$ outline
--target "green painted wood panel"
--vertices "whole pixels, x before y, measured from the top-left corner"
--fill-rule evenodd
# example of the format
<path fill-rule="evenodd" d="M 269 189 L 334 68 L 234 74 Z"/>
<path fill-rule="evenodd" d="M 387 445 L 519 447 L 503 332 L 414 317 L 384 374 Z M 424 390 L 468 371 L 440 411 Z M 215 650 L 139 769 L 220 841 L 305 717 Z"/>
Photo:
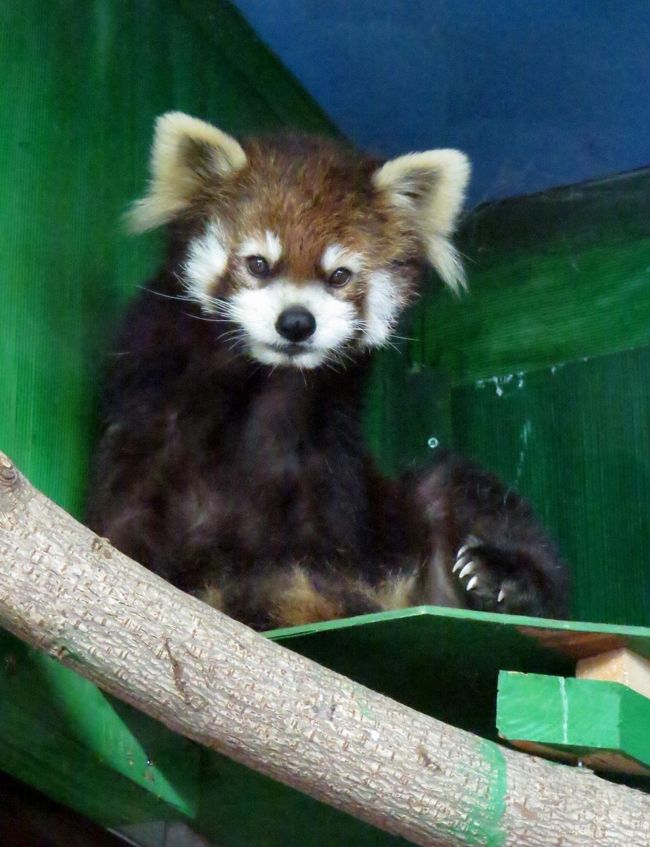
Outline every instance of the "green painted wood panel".
<path fill-rule="evenodd" d="M 432 282 L 419 306 L 413 309 L 402 331 L 411 340 L 400 343 L 400 351 L 388 351 L 377 381 L 381 389 L 368 420 L 369 439 L 389 469 L 396 470 L 414 461 L 425 463 L 436 443 L 481 461 L 529 498 L 559 543 L 573 573 L 573 614 L 576 619 L 644 624 L 650 622 L 650 366 L 650 171 L 642 171 L 598 182 L 500 202 L 479 208 L 467 217 L 459 239 L 469 272 L 471 294 L 458 300 Z M 412 391 L 404 402 L 404 387 L 411 380 L 425 380 L 438 387 L 435 402 Z M 393 410 L 402 403 L 402 416 Z"/>
<path fill-rule="evenodd" d="M 563 552 L 572 567 L 573 610 L 580 619 L 643 624 L 650 620 L 650 568 L 647 545 L 650 539 L 650 403 L 650 348 L 642 348 L 518 375 L 507 381 L 484 381 L 454 390 L 452 401 L 456 443 L 461 451 L 476 455 L 496 467 L 509 483 L 529 494 L 550 530 L 561 540 Z"/>
<path fill-rule="evenodd" d="M 141 192 L 146 178 L 146 162 L 155 115 L 174 108 L 212 119 L 229 131 L 245 132 L 277 128 L 288 124 L 314 131 L 334 132 L 332 125 L 227 3 L 217 0 L 204 3 L 194 0 L 92 0 L 86 3 L 64 0 L 0 1 L 0 228 L 3 234 L 0 255 L 0 301 L 3 307 L 0 340 L 0 444 L 44 492 L 78 515 L 82 501 L 96 399 L 99 368 L 106 341 L 125 299 L 154 269 L 160 253 L 157 237 L 126 239 L 118 220 L 129 202 Z"/>
<path fill-rule="evenodd" d="M 424 465 L 427 460 L 435 458 L 435 451 L 442 444 L 449 445 L 453 438 L 450 384 L 445 372 L 424 367 L 411 361 L 406 340 L 398 338 L 391 349 L 381 351 L 377 354 L 367 395 L 365 414 L 365 434 L 368 445 L 385 474 L 393 474 L 407 468 Z"/>
<path fill-rule="evenodd" d="M 499 676 L 497 704 L 497 728 L 503 737 L 514 742 L 532 742 L 589 761 L 595 758 L 601 762 L 599 769 L 605 769 L 606 758 L 599 754 L 614 753 L 625 758 L 628 762 L 617 761 L 614 769 L 630 767 L 630 772 L 638 772 L 639 768 L 650 774 L 650 699 L 619 683 L 535 674 L 501 672 Z"/>
<path fill-rule="evenodd" d="M 199 747 L 165 729 L 154 720 L 103 693 L 92 684 L 58 662 L 6 633 L 0 631 L 0 768 L 77 811 L 108 826 L 160 819 L 196 816 L 199 799 Z"/>
<path fill-rule="evenodd" d="M 466 257 L 472 295 L 460 302 L 438 288 L 430 292 L 418 310 L 410 333 L 417 339 L 412 346 L 413 360 L 444 371 L 456 385 L 604 354 L 650 345 L 650 170 L 482 206 L 468 216 L 460 236 L 460 248 Z"/>

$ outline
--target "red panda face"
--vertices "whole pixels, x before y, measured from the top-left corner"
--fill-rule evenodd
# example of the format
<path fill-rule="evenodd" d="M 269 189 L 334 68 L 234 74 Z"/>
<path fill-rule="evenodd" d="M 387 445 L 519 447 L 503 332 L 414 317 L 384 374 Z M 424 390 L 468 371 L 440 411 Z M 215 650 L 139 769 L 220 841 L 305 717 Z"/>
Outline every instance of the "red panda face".
<path fill-rule="evenodd" d="M 380 165 L 330 140 L 309 138 L 257 139 L 241 144 L 208 124 L 175 112 L 159 119 L 152 157 L 153 178 L 150 193 L 134 207 L 131 217 L 134 228 L 142 230 L 175 220 L 185 221 L 189 235 L 179 277 L 187 297 L 198 303 L 206 316 L 233 324 L 227 336 L 230 347 L 264 364 L 311 368 L 347 360 L 352 352 L 386 344 L 403 308 L 414 297 L 423 266 L 430 261 L 453 289 L 463 284 L 461 266 L 449 237 L 461 205 L 468 172 L 467 159 L 457 151 L 443 150 L 405 156 Z"/>

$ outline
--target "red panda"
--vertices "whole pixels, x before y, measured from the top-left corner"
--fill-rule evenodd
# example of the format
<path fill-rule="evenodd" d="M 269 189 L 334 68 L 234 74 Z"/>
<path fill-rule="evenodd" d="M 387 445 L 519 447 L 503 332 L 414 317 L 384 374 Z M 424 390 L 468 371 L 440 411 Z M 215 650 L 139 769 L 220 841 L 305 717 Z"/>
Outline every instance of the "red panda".
<path fill-rule="evenodd" d="M 338 141 L 294 135 L 237 140 L 209 124 L 178 112 L 158 118 L 151 159 L 151 181 L 147 194 L 130 210 L 131 227 L 139 232 L 166 225 L 169 249 L 162 269 L 130 306 L 117 341 L 116 356 L 104 391 L 101 432 L 89 491 L 87 523 L 123 551 L 175 584 L 259 630 L 425 603 L 554 616 L 566 610 L 565 566 L 525 501 L 477 465 L 448 457 L 429 472 L 394 480 L 381 477 L 364 448 L 361 430 L 361 400 L 371 352 L 387 342 L 401 312 L 417 295 L 425 269 L 431 265 L 452 290 L 464 286 L 462 265 L 450 239 L 462 205 L 470 168 L 466 156 L 455 150 L 433 150 L 379 162 Z"/>

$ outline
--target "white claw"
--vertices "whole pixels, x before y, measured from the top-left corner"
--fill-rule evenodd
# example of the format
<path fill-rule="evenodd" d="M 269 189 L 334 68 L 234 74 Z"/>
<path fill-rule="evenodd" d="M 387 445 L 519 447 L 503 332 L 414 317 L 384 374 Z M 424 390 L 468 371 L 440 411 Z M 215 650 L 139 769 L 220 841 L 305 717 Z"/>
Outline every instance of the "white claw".
<path fill-rule="evenodd" d="M 465 567 L 469 560 L 466 556 L 458 556 L 452 570 L 453 574 L 458 570 Z"/>
<path fill-rule="evenodd" d="M 470 591 L 477 585 L 478 581 L 478 578 L 475 574 L 469 581 L 466 587 L 466 591 Z"/>
<path fill-rule="evenodd" d="M 457 559 L 461 557 L 474 547 L 480 545 L 481 543 L 480 539 L 473 535 L 467 537 L 465 542 L 458 550 L 456 556 Z"/>
<path fill-rule="evenodd" d="M 497 599 L 497 603 L 501 603 L 505 598 L 505 593 L 503 589 L 504 588 L 501 588 L 498 594 Z"/>
<path fill-rule="evenodd" d="M 459 579 L 463 579 L 466 576 L 472 574 L 476 566 L 474 562 L 470 561 L 463 567 L 459 574 Z"/>

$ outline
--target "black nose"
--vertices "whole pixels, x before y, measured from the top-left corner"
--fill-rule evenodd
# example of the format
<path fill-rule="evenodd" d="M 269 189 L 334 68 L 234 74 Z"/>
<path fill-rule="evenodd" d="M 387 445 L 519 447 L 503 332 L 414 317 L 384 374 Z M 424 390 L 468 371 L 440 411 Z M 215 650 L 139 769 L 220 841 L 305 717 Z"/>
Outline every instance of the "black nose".
<path fill-rule="evenodd" d="M 276 322 L 275 327 L 278 333 L 286 339 L 292 342 L 300 342 L 305 340 L 313 334 L 316 328 L 316 321 L 313 315 L 306 308 L 295 306 L 284 310 L 279 316 Z"/>

